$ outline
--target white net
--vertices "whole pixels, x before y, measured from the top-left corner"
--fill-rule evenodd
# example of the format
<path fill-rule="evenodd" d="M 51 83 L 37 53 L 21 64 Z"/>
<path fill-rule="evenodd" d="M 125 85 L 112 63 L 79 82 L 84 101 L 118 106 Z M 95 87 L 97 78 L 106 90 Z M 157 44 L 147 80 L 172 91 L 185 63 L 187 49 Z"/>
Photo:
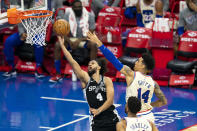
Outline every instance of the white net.
<path fill-rule="evenodd" d="M 29 16 L 29 17 L 25 19 L 21 19 L 22 23 L 25 28 L 27 32 L 26 44 L 27 43 L 34 45 L 32 44 L 34 44 L 42 46 L 46 45 L 45 41 L 46 33 L 46 29 L 52 18 L 52 14 L 51 16 L 49 11 L 48 13 L 46 12 L 41 11 L 39 12 L 38 10 L 33 13 L 30 14 L 26 13 L 28 14 L 23 14 L 24 17 Z M 45 16 L 43 17 L 38 17 L 40 16 Z"/>

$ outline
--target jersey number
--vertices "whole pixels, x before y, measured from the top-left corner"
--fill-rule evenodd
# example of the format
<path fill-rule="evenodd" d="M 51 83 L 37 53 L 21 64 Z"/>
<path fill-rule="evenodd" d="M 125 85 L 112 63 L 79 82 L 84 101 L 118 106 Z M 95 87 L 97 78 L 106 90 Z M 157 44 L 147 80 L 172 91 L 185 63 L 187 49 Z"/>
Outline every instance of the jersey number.
<path fill-rule="evenodd" d="M 148 23 L 152 21 L 153 10 L 143 10 L 144 20 L 145 23 Z"/>
<path fill-rule="evenodd" d="M 103 97 L 102 97 L 101 93 L 98 93 L 96 97 L 99 101 L 103 101 Z"/>
<path fill-rule="evenodd" d="M 148 90 L 142 94 L 141 93 L 141 88 L 139 88 L 138 91 L 138 99 L 144 99 L 144 103 L 147 103 L 148 101 L 149 96 L 148 98 L 150 91 L 151 90 Z"/>

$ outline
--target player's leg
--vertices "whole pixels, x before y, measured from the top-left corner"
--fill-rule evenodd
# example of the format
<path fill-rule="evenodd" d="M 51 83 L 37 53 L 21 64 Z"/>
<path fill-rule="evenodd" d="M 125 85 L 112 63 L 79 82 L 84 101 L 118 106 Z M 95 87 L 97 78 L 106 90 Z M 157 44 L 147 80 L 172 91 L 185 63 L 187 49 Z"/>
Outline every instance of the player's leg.
<path fill-rule="evenodd" d="M 35 76 L 39 78 L 44 77 L 44 75 L 42 69 L 43 60 L 44 54 L 44 47 L 39 45 L 34 44 L 34 49 L 35 57 L 36 65 L 36 69 Z"/>
<path fill-rule="evenodd" d="M 93 130 L 91 131 L 116 131 L 116 126 L 110 126 L 108 127 L 104 127 L 96 128 Z"/>
<path fill-rule="evenodd" d="M 14 62 L 14 48 L 19 45 L 23 44 L 24 42 L 20 40 L 20 36 L 19 33 L 15 33 L 13 34 L 7 38 L 4 44 L 4 53 L 6 60 L 8 64 L 8 65 L 12 67 L 12 70 L 3 74 L 5 76 L 9 76 L 16 75 L 15 67 Z"/>
<path fill-rule="evenodd" d="M 118 121 L 119 123 L 120 119 L 119 115 L 118 115 L 116 110 L 115 110 L 111 112 L 105 112 L 102 116 L 98 116 L 101 118 L 95 120 L 95 118 L 93 123 L 95 124 L 92 126 L 93 131 L 116 131 L 116 125 Z"/>
<path fill-rule="evenodd" d="M 56 41 L 54 51 L 54 55 L 55 59 L 54 57 L 55 61 L 54 59 L 54 64 L 56 71 L 56 75 L 52 77 L 51 77 L 49 81 L 52 82 L 57 82 L 62 80 L 61 73 L 61 48 L 58 41 L 57 43 Z"/>

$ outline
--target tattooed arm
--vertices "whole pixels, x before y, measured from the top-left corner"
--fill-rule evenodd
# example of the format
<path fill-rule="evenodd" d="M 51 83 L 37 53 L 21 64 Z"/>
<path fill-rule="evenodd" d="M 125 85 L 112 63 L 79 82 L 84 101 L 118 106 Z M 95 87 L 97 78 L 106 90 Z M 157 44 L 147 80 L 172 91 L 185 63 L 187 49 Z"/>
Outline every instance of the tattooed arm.
<path fill-rule="evenodd" d="M 122 69 L 120 71 L 123 75 L 124 73 L 124 75 L 126 79 L 127 86 L 128 86 L 133 82 L 134 76 L 134 71 L 129 67 L 125 65 L 124 65 Z"/>
<path fill-rule="evenodd" d="M 161 90 L 158 84 L 158 83 L 155 82 L 155 87 L 154 92 L 156 96 L 158 99 L 157 101 L 151 103 L 152 106 L 155 107 L 159 107 L 163 106 L 167 104 L 167 100 L 165 96 Z"/>

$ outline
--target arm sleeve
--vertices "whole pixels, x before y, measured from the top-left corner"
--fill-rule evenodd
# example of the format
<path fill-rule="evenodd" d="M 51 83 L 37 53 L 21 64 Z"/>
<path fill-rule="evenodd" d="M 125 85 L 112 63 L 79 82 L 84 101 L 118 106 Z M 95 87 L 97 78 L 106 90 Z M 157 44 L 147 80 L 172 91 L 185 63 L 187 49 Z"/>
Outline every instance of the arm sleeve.
<path fill-rule="evenodd" d="M 115 57 L 111 51 L 108 50 L 110 49 L 108 49 L 103 45 L 99 47 L 100 50 L 107 59 L 113 64 L 115 68 L 119 71 L 123 68 L 123 64 Z"/>
<path fill-rule="evenodd" d="M 142 27 L 144 27 L 144 25 L 142 21 L 143 17 L 142 19 L 142 14 L 141 13 L 137 13 L 136 17 L 137 15 L 137 26 Z"/>

